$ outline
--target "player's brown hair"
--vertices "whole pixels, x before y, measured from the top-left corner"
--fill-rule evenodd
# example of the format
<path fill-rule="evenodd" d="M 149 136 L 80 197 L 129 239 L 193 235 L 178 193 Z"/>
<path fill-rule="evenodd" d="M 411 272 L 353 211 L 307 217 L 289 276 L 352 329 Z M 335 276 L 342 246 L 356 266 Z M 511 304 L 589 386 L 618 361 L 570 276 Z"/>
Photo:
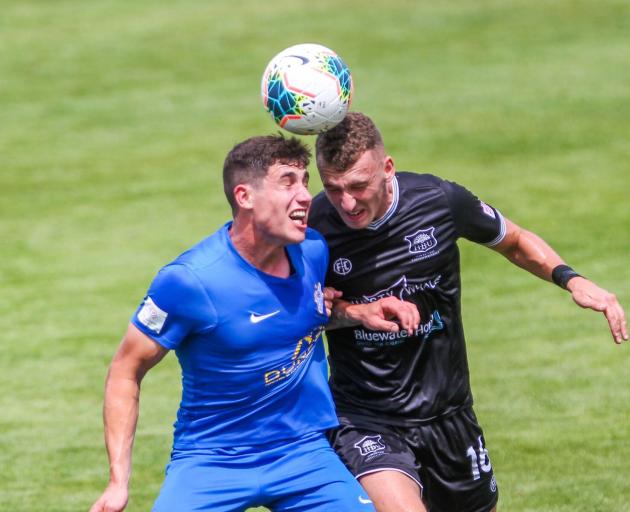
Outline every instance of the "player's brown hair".
<path fill-rule="evenodd" d="M 316 142 L 316 162 L 319 169 L 332 169 L 340 171 L 344 171 L 357 161 L 364 151 L 383 146 L 382 136 L 372 120 L 365 114 L 358 112 L 349 112 L 343 121 L 331 129 L 318 135 Z"/>
<path fill-rule="evenodd" d="M 234 196 L 234 189 L 237 185 L 245 183 L 257 186 L 267 173 L 269 167 L 277 163 L 294 165 L 304 169 L 309 165 L 311 153 L 307 146 L 295 137 L 286 138 L 281 134 L 276 135 L 258 136 L 247 139 L 235 145 L 225 158 L 223 169 L 223 176 L 224 192 L 234 214 L 237 210 L 237 205 Z"/>

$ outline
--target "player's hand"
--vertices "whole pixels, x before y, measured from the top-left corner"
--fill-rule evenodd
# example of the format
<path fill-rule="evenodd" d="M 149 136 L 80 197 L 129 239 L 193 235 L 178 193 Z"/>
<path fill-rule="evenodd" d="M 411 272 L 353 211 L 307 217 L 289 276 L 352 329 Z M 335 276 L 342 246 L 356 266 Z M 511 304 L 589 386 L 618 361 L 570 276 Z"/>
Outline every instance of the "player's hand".
<path fill-rule="evenodd" d="M 570 292 L 575 303 L 584 308 L 588 308 L 598 311 L 603 312 L 608 322 L 614 340 L 618 345 L 629 338 L 628 327 L 624 311 L 617 299 L 615 295 L 601 288 L 591 281 L 582 277 L 574 277 L 568 281 L 567 288 Z"/>
<path fill-rule="evenodd" d="M 324 302 L 327 316 L 331 318 L 333 305 L 334 300 L 339 299 L 343 294 L 342 292 L 335 289 L 331 287 L 325 287 L 323 291 L 324 297 Z"/>
<path fill-rule="evenodd" d="M 415 304 L 398 299 L 390 296 L 365 304 L 353 305 L 352 308 L 356 308 L 354 313 L 356 317 L 363 325 L 369 329 L 378 331 L 397 332 L 404 329 L 408 332 L 413 332 L 418 328 L 420 320 L 420 314 Z"/>
<path fill-rule="evenodd" d="M 102 495 L 92 506 L 89 512 L 122 512 L 126 507 L 128 500 L 128 488 L 125 486 L 114 485 L 110 483 Z"/>

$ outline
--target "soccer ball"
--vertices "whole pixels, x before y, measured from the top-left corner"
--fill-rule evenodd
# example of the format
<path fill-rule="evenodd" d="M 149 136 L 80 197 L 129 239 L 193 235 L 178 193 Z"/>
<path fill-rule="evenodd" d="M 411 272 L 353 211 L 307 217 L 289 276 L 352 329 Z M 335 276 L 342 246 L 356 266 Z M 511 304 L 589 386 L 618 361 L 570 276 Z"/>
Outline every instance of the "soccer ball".
<path fill-rule="evenodd" d="M 343 120 L 350 106 L 353 90 L 352 78 L 349 69 L 340 57 L 333 51 L 319 44 L 299 44 L 290 47 L 277 54 L 268 64 L 262 77 L 261 90 L 264 107 L 279 126 L 293 133 L 304 135 L 320 133 L 333 127 Z"/>

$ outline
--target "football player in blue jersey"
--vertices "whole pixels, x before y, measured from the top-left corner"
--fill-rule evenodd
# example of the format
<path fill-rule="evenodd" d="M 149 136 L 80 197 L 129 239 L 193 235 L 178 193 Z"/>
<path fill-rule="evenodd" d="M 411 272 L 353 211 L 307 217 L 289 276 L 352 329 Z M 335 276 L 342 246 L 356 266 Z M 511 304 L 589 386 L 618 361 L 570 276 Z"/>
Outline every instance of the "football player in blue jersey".
<path fill-rule="evenodd" d="M 156 276 L 134 316 L 109 368 L 105 389 L 104 411 L 105 437 L 110 466 L 109 484 L 90 512 L 122 511 L 127 505 L 132 447 L 138 415 L 140 383 L 144 375 L 172 349 L 181 364 L 183 391 L 175 425 L 172 455 L 164 482 L 153 509 L 157 512 L 204 510 L 215 512 L 241 511 L 261 504 L 275 511 L 374 511 L 370 499 L 329 445 L 324 431 L 339 425 L 327 381 L 327 366 L 321 333 L 328 320 L 330 303 L 323 286 L 329 257 L 322 235 L 307 227 L 306 221 L 312 198 L 307 190 L 309 151 L 298 139 L 279 136 L 254 137 L 236 145 L 228 154 L 223 168 L 224 190 L 233 212 L 233 220 L 164 267 Z M 356 312 L 355 318 L 384 331 L 416 327 L 419 319 L 417 311 L 390 298 Z"/>
<path fill-rule="evenodd" d="M 328 331 L 330 382 L 341 426 L 330 435 L 335 448 L 366 489 L 379 512 L 423 512 L 426 504 L 430 512 L 489 512 L 496 507 L 498 492 L 483 433 L 474 415 L 461 313 L 460 265 L 457 239 L 464 238 L 493 248 L 518 266 L 569 291 L 577 305 L 605 313 L 615 343 L 629 340 L 625 314 L 615 296 L 574 272 L 542 239 L 503 217 L 497 209 L 481 201 L 465 188 L 432 175 L 396 171 L 392 157 L 386 153 L 380 133 L 372 121 L 362 113 L 352 112 L 336 127 L 317 136 L 317 164 L 325 191 L 314 199 L 308 224 L 322 233 L 329 244 L 330 261 L 326 284 L 342 292 L 349 308 L 392 295 L 416 304 L 422 316 L 419 326 L 411 331 L 385 332 L 357 326 Z M 336 305 L 333 323 L 344 324 L 342 301 Z"/>

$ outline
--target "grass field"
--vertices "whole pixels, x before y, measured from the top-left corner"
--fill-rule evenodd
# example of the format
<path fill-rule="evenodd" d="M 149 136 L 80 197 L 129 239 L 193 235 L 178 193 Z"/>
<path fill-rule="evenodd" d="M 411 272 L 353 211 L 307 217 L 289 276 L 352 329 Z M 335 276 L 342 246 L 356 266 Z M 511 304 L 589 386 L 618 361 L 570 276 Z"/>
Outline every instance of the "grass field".
<path fill-rule="evenodd" d="M 0 388 L 0 511 L 86 511 L 106 485 L 107 467 L 101 428 L 102 389 L 107 366 L 131 315 L 158 268 L 223 223 L 230 214 L 221 191 L 220 167 L 225 153 L 240 139 L 275 130 L 259 103 L 259 79 L 268 59 L 283 47 L 300 42 L 320 42 L 337 50 L 351 68 L 356 83 L 354 107 L 375 118 L 400 169 L 429 171 L 464 184 L 510 218 L 542 235 L 578 270 L 617 293 L 623 305 L 630 307 L 629 251 L 630 247 L 630 4 L 622 0 L 511 0 L 447 1 L 375 0 L 367 7 L 362 1 L 194 1 L 159 2 L 110 0 L 4 0 L 0 20 L 0 288 Z M 630 428 L 630 347 L 613 345 L 602 316 L 575 308 L 567 294 L 520 271 L 486 249 L 462 242 L 464 312 L 476 409 L 485 431 L 501 494 L 503 512 L 630 511 Z M 171 355 L 145 378 L 128 511 L 148 511 L 163 477 L 179 395 L 179 372 Z"/>

